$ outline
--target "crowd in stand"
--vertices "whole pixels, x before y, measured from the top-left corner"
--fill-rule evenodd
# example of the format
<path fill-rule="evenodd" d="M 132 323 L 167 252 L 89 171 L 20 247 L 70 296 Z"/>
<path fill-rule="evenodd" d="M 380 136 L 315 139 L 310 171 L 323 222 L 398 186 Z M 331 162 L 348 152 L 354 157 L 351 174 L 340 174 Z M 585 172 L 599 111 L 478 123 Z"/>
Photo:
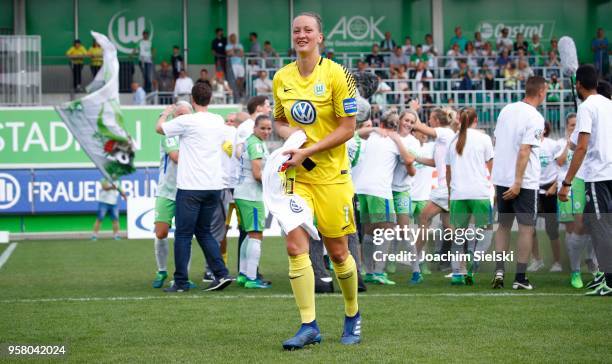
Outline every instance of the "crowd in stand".
<path fill-rule="evenodd" d="M 546 45 L 535 32 L 528 41 L 521 32 L 512 37 L 508 28 L 504 28 L 494 41 L 484 40 L 480 32 L 475 32 L 472 39 L 465 36 L 461 27 L 457 25 L 445 51 L 435 43 L 431 34 L 427 34 L 421 42 L 414 42 L 410 36 L 405 36 L 403 44 L 397 43 L 390 32 L 385 32 L 384 39 L 372 45 L 371 50 L 356 59 L 335 53 L 333 49 L 322 46 L 321 55 L 336 61 L 357 72 L 373 72 L 380 78 L 379 89 L 371 101 L 383 109 L 387 103 L 398 103 L 398 92 L 415 92 L 425 99 L 423 103 L 427 105 L 428 91 L 441 90 L 511 90 L 522 89 L 527 78 L 535 74 L 543 76 L 548 79 L 552 91 L 562 89 L 564 83 L 559 81 L 561 64 L 559 59 L 558 40 L 553 37 Z M 214 59 L 214 74 L 212 78 L 206 68 L 201 69 L 199 79 L 210 83 L 213 90 L 213 103 L 236 102 L 254 95 L 270 95 L 273 72 L 284 64 L 279 54 L 268 40 L 261 43 L 256 32 L 249 33 L 249 44 L 246 48 L 239 42 L 236 33 L 225 37 L 223 28 L 217 28 L 210 48 Z M 161 61 L 157 70 L 153 62 L 155 51 L 145 30 L 133 54 L 138 56 L 140 69 L 143 76 L 143 87 L 133 83 L 134 103 L 145 103 L 140 87 L 145 94 L 157 90 L 161 95 L 156 101 L 165 104 L 189 95 L 193 81 L 188 74 L 180 47 L 174 46 L 170 57 Z M 66 53 L 72 64 L 73 86 L 76 91 L 82 91 L 81 74 L 85 58 L 89 58 L 92 75 L 102 66 L 102 50 L 95 42 L 88 51 L 78 40 Z M 609 47 L 603 29 L 599 28 L 591 44 L 594 60 L 594 64 L 603 78 L 609 77 Z M 548 102 L 560 101 L 559 94 L 550 93 Z M 295 52 L 291 49 L 286 53 L 287 58 L 293 57 Z M 396 94 L 390 97 L 384 94 L 392 91 Z M 247 80 L 253 85 L 247 90 Z M 439 83 L 432 80 L 452 81 Z"/>

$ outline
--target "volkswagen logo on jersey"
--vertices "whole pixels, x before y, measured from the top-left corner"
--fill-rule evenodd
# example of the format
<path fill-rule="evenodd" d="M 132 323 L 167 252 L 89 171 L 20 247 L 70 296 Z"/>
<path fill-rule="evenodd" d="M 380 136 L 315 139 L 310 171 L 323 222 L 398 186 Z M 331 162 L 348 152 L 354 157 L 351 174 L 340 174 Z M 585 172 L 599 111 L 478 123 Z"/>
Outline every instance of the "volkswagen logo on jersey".
<path fill-rule="evenodd" d="M 314 107 L 311 102 L 303 100 L 299 100 L 294 103 L 291 109 L 291 113 L 292 117 L 295 121 L 299 123 L 308 125 L 313 123 L 316 119 L 316 111 Z"/>
<path fill-rule="evenodd" d="M 291 211 L 295 213 L 300 213 L 303 211 L 303 207 L 298 204 L 294 199 L 290 199 L 290 201 L 289 202 Z"/>

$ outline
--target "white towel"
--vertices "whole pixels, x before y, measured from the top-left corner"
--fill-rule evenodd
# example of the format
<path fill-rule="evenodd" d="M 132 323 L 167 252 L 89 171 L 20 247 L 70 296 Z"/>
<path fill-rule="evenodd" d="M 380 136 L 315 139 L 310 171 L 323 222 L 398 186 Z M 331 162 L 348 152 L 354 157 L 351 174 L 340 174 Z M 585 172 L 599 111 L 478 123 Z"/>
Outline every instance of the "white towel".
<path fill-rule="evenodd" d="M 278 221 L 284 233 L 287 234 L 298 227 L 302 227 L 314 240 L 320 240 L 319 234 L 313 223 L 313 213 L 304 199 L 296 194 L 291 195 L 285 194 L 285 188 L 281 174 L 285 172 L 280 172 L 283 165 L 291 156 L 281 154 L 286 150 L 299 148 L 306 140 L 306 134 L 302 131 L 297 131 L 292 134 L 281 147 L 273 152 L 266 161 L 262 176 L 263 194 L 264 203 L 266 208 Z"/>

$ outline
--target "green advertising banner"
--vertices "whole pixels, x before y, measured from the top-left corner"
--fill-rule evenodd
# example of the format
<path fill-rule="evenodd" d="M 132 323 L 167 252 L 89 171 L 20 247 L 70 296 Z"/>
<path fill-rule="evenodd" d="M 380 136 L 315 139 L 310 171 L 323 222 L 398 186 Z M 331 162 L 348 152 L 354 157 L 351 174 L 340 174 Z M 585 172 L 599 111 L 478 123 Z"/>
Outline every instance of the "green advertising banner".
<path fill-rule="evenodd" d="M 148 0 L 90 0 L 86 1 L 79 1 L 79 31 L 83 42 L 89 47 L 91 42 L 90 29 L 107 35 L 117 48 L 119 57 L 131 54 L 138 46 L 138 42 L 142 37 L 143 30 L 149 31 L 152 45 L 156 52 L 154 62 L 158 63 L 165 59 L 169 62 L 172 51 L 172 47 L 177 44 L 182 48 L 183 42 L 182 21 L 183 17 L 182 10 L 182 1 L 156 1 L 154 5 Z"/>
<path fill-rule="evenodd" d="M 33 168 L 54 168 L 93 167 L 93 164 L 82 150 L 58 115 L 52 107 L 34 107 L 30 108 L 0 108 L 0 169 Z M 160 137 L 154 130 L 156 121 L 164 107 L 153 106 L 149 107 L 126 106 L 121 108 L 128 132 L 133 138 L 136 145 L 136 154 L 135 163 L 137 167 L 152 166 L 159 163 L 159 143 Z M 212 105 L 209 110 L 225 117 L 228 113 L 240 111 L 240 105 Z"/>
<path fill-rule="evenodd" d="M 335 52 L 352 52 L 369 51 L 373 43 L 380 43 L 386 31 L 391 32 L 393 40 L 399 45 L 403 44 L 405 36 L 411 36 L 414 44 L 422 42 L 425 34 L 431 31 L 431 6 L 429 1 L 391 0 L 382 1 L 362 0 L 325 1 L 319 0 L 295 0 L 294 10 L 295 14 L 306 11 L 313 11 L 322 15 L 326 40 L 325 44 L 327 49 L 333 48 Z"/>
<path fill-rule="evenodd" d="M 567 35 L 574 39 L 581 62 L 592 62 L 590 44 L 598 27 L 610 28 L 610 17 L 612 13 L 612 1 L 605 2 L 594 0 L 586 1 L 564 0 L 542 0 L 538 1 L 526 0 L 504 1 L 476 0 L 444 0 L 443 7 L 445 51 L 449 49 L 449 40 L 454 34 L 454 27 L 459 24 L 463 29 L 463 35 L 469 39 L 474 39 L 474 33 L 480 30 L 483 40 L 491 42 L 495 49 L 495 41 L 504 27 L 508 28 L 513 39 L 517 33 L 523 33 L 527 42 L 531 42 L 531 37 L 535 34 L 539 35 L 545 50 L 550 49 L 550 39 Z"/>

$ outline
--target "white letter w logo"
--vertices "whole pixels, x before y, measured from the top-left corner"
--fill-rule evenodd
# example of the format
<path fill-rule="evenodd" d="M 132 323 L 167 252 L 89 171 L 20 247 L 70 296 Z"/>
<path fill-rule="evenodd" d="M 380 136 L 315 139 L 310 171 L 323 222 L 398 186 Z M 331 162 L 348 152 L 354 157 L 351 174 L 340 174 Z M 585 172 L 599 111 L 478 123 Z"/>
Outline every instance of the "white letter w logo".
<path fill-rule="evenodd" d="M 124 15 L 118 19 L 118 35 L 119 41 L 125 44 L 127 43 L 138 42 L 142 33 L 145 29 L 145 17 L 140 17 L 136 20 L 132 20 L 128 21 L 126 27 L 126 19 Z M 135 26 L 137 21 L 137 27 Z"/>

